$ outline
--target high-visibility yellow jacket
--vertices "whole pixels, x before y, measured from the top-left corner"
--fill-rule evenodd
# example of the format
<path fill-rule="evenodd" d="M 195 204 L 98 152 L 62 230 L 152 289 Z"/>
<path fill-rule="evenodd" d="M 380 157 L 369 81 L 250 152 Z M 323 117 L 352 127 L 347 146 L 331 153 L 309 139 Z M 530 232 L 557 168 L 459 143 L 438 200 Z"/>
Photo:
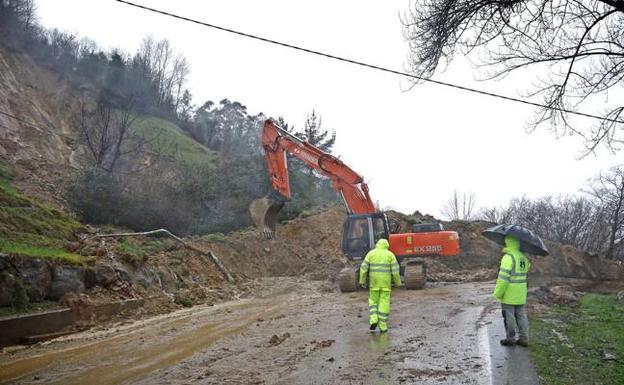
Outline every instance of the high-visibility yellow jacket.
<path fill-rule="evenodd" d="M 503 304 L 516 305 L 525 305 L 527 296 L 527 275 L 530 268 L 530 263 L 526 256 L 520 250 L 520 242 L 515 238 L 511 236 L 505 236 L 505 247 L 503 250 L 504 254 L 501 260 L 500 268 L 493 296 Z"/>
<path fill-rule="evenodd" d="M 376 243 L 376 247 L 367 254 L 360 267 L 359 280 L 362 287 L 366 282 L 367 274 L 369 281 L 369 289 L 376 290 L 390 291 L 393 282 L 397 286 L 401 285 L 399 269 L 399 265 L 395 256 L 389 249 L 389 242 L 385 239 L 381 239 Z"/>

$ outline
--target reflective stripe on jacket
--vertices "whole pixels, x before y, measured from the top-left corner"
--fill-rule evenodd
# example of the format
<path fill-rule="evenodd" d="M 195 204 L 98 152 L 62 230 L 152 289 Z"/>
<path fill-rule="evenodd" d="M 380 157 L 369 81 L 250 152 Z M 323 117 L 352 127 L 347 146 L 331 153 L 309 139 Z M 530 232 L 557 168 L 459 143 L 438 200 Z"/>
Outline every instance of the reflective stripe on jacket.
<path fill-rule="evenodd" d="M 388 241 L 384 239 L 380 239 L 377 243 L 375 248 L 368 253 L 365 258 L 360 267 L 359 280 L 361 285 L 365 285 L 367 274 L 369 281 L 369 289 L 376 290 L 383 290 L 390 291 L 393 282 L 397 286 L 401 285 L 399 269 L 399 265 L 395 256 L 389 249 L 389 245 Z"/>
<path fill-rule="evenodd" d="M 505 236 L 505 242 L 506 246 L 503 250 L 504 254 L 501 260 L 500 268 L 493 296 L 501 302 L 505 304 L 514 305 L 525 305 L 527 296 L 527 275 L 530 268 L 530 263 L 526 256 L 519 249 L 520 243 L 516 238 L 509 236 Z"/>

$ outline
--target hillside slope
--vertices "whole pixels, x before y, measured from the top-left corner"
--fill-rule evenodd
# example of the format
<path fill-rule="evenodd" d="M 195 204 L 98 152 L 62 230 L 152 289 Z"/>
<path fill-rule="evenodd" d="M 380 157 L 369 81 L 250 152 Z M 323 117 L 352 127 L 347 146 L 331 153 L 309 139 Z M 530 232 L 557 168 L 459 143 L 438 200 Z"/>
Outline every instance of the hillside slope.
<path fill-rule="evenodd" d="M 79 142 L 80 131 L 74 120 L 79 110 L 81 100 L 95 100 L 98 90 L 88 83 L 73 84 L 61 75 L 36 64 L 25 54 L 11 50 L 0 44 L 0 158 L 10 163 L 15 170 L 15 186 L 21 191 L 41 201 L 53 203 L 62 207 L 62 183 L 69 173 L 85 165 L 85 149 Z M 191 138 L 174 124 L 166 120 L 150 116 L 138 116 L 131 131 L 145 140 L 153 152 L 175 162 L 201 166 L 214 163 L 214 153 Z"/>

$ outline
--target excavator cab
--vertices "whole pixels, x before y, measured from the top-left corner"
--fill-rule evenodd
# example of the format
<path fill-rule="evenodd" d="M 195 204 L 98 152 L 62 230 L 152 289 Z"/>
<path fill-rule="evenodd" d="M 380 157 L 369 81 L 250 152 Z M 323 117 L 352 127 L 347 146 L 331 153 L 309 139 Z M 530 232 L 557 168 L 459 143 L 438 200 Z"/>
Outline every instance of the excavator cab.
<path fill-rule="evenodd" d="M 379 239 L 389 239 L 390 230 L 386 215 L 382 213 L 374 213 L 372 214 L 354 214 L 348 216 L 343 225 L 342 249 L 346 257 L 351 260 L 362 260 L 369 251 L 373 248 Z"/>

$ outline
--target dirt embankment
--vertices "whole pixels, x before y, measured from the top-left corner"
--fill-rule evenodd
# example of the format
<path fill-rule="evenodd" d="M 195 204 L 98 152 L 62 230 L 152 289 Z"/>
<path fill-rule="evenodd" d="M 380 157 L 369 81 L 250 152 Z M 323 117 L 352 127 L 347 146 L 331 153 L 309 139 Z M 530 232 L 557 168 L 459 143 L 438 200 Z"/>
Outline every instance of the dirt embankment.
<path fill-rule="evenodd" d="M 82 306 L 119 299 L 167 297 L 181 306 L 203 303 L 214 303 L 242 296 L 257 289 L 252 279 L 277 276 L 295 276 L 315 280 L 332 280 L 346 262 L 340 251 L 340 228 L 344 215 L 343 209 L 336 208 L 280 225 L 279 238 L 268 240 L 251 229 L 225 235 L 217 234 L 184 240 L 198 249 L 213 252 L 235 279 L 234 283 L 229 283 L 208 256 L 189 249 L 171 239 L 143 237 L 97 239 L 93 233 L 83 234 L 79 241 L 67 242 L 66 246 L 70 251 L 89 256 L 80 264 L 67 264 L 53 260 L 0 254 L 0 287 L 2 291 L 0 306 L 11 304 L 12 298 L 18 295 L 16 291 L 22 286 L 30 301 L 55 300 L 70 306 Z M 161 311 L 167 311 L 171 307 L 165 306 Z M 17 280 L 24 285 L 16 285 Z"/>
<path fill-rule="evenodd" d="M 194 243 L 217 254 L 234 273 L 241 277 L 248 278 L 256 278 L 266 276 L 306 276 L 315 280 L 333 280 L 340 269 L 345 266 L 346 260 L 341 251 L 341 230 L 345 215 L 344 208 L 336 207 L 305 217 L 300 217 L 278 226 L 277 237 L 273 239 L 265 239 L 253 229 L 232 233 L 215 242 L 200 238 L 194 241 Z"/>

